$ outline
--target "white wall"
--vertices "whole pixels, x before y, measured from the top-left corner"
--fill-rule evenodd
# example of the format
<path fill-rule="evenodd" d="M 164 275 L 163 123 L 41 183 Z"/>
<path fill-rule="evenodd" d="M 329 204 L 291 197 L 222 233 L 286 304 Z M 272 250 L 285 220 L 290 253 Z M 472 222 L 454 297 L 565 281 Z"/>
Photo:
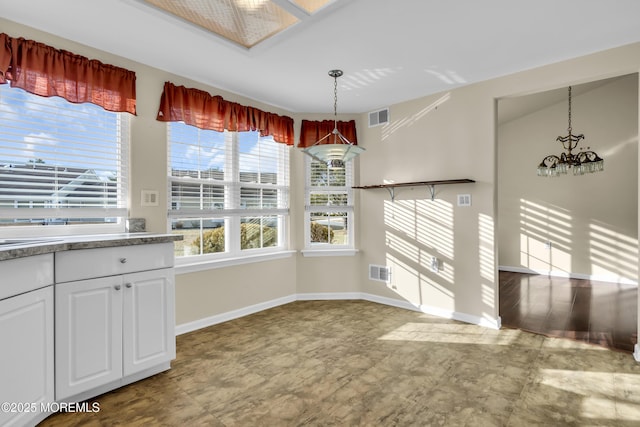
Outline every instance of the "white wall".
<path fill-rule="evenodd" d="M 553 89 L 614 76 L 638 72 L 640 68 L 640 44 L 634 44 L 390 106 L 391 124 L 376 128 L 358 127 L 358 142 L 367 150 L 359 160 L 358 185 L 378 184 L 389 178 L 398 182 L 464 178 L 474 179 L 477 183 L 436 187 L 436 201 L 431 201 L 426 188 L 420 187 L 399 191 L 394 205 L 385 190 L 357 190 L 358 207 L 356 234 L 360 253 L 354 257 L 291 258 L 177 276 L 177 321 L 181 323 L 204 319 L 247 306 L 285 298 L 295 292 L 313 293 L 355 291 L 421 306 L 427 310 L 475 322 L 496 325 L 498 317 L 497 272 L 497 224 L 496 99 Z M 150 231 L 166 232 L 166 142 L 165 125 L 154 120 L 164 80 L 199 88 L 231 100 L 280 114 L 289 114 L 298 122 L 303 118 L 315 119 L 312 115 L 289 113 L 276 108 L 69 41 L 0 19 L 2 30 L 12 36 L 23 36 L 136 71 L 138 86 L 138 115 L 132 122 L 131 216 L 146 218 Z M 301 250 L 304 183 L 303 158 L 297 149 L 292 149 L 292 193 L 290 241 L 292 249 Z M 393 280 L 390 286 L 367 280 L 367 267 L 369 263 L 392 265 Z M 138 194 L 142 188 L 160 190 L 160 207 L 141 208 Z M 464 208 L 455 206 L 456 194 L 471 193 L 473 202 L 472 207 Z M 429 268 L 431 255 L 443 261 L 443 270 L 434 274 Z M 358 123 L 366 123 L 367 116 L 363 112 Z"/>
<path fill-rule="evenodd" d="M 631 74 L 623 77 L 596 82 L 597 86 L 581 94 L 582 85 L 572 86 L 572 126 L 574 135 L 585 134 L 581 147 L 590 147 L 605 159 L 605 170 L 599 173 L 581 176 L 568 175 L 556 178 L 536 177 L 535 168 L 546 154 L 560 154 L 562 147 L 555 137 L 567 135 L 568 105 L 566 88 L 559 89 L 561 101 L 541 108 L 531 101 L 536 96 L 525 96 L 509 101 L 509 108 L 531 105 L 535 110 L 500 125 L 498 135 L 498 177 L 500 266 L 515 270 L 530 270 L 612 281 L 634 282 L 637 277 L 637 221 L 638 187 L 637 183 L 638 129 L 638 74 Z M 499 116 L 504 102 L 498 104 Z M 544 246 L 546 242 L 551 242 L 550 249 Z"/>
<path fill-rule="evenodd" d="M 293 116 L 290 112 L 193 81 L 132 61 L 67 40 L 15 23 L 0 19 L 0 30 L 14 37 L 24 37 L 131 70 L 136 72 L 137 114 L 131 121 L 130 217 L 145 217 L 148 231 L 162 233 L 167 232 L 167 150 L 166 124 L 156 120 L 158 106 L 165 81 L 201 89 L 229 100 L 279 114 Z M 296 294 L 296 256 L 274 261 L 255 263 L 194 273 L 181 274 L 176 277 L 176 320 L 178 325 L 204 319 L 251 305 L 274 300 Z M 159 205 L 155 207 L 140 207 L 140 193 L 142 189 L 159 191 Z M 292 243 L 298 241 L 293 228 L 290 233 Z M 292 208 L 292 215 L 297 215 L 297 202 Z M 300 179 L 293 175 L 292 182 Z M 295 168 L 295 173 L 300 174 L 299 168 Z"/>
<path fill-rule="evenodd" d="M 383 127 L 364 129 L 361 138 L 367 151 L 361 158 L 360 185 L 380 184 L 388 180 L 399 182 L 467 178 L 475 179 L 477 183 L 437 187 L 436 201 L 430 201 L 426 188 L 400 189 L 393 205 L 384 190 L 361 190 L 360 232 L 363 252 L 361 271 L 370 263 L 391 265 L 393 281 L 388 287 L 369 280 L 362 274 L 363 291 L 419 306 L 424 310 L 482 323 L 497 323 L 498 313 L 497 279 L 498 223 L 507 219 L 499 216 L 497 208 L 497 99 L 534 93 L 637 72 L 640 66 L 640 43 L 602 52 L 479 83 L 391 106 L 390 111 L 391 122 Z M 637 192 L 637 148 L 633 149 L 637 136 L 637 86 L 625 100 L 625 120 L 635 115 L 635 124 L 628 125 L 622 133 L 609 132 L 617 142 L 625 161 L 635 165 L 624 179 Z M 608 157 L 605 178 L 597 175 L 584 177 L 598 193 L 618 191 L 605 183 L 606 176 L 625 172 L 616 170 L 616 154 L 605 149 L 601 154 Z M 624 265 L 625 275 L 637 275 L 637 256 L 632 242 L 621 251 L 632 261 Z M 604 137 L 594 127 L 585 125 L 584 132 L 592 139 L 596 148 Z M 472 194 L 472 207 L 456 207 L 456 194 Z M 624 230 L 614 229 L 632 240 L 637 234 L 637 227 L 630 226 L 626 215 Z M 443 260 L 444 269 L 437 273 L 430 270 L 430 259 L 433 255 Z M 566 126 L 563 107 L 560 117 L 561 123 L 553 127 L 551 143 Z M 625 215 L 637 204 L 637 196 L 628 198 L 624 205 Z M 593 217 L 602 222 L 612 220 L 608 213 L 598 211 Z M 536 170 L 539 154 L 531 158 L 535 165 L 521 165 L 521 170 Z M 578 199 L 584 196 L 578 191 L 570 191 L 565 197 Z M 637 224 L 637 215 L 630 219 Z"/>
<path fill-rule="evenodd" d="M 397 188 L 394 204 L 385 189 L 360 190 L 360 227 L 363 255 L 361 269 L 364 273 L 368 264 L 390 265 L 393 278 L 389 286 L 363 278 L 363 292 L 405 301 L 426 311 L 480 323 L 495 325 L 497 317 L 496 272 L 494 254 L 494 127 L 493 100 L 489 91 L 480 91 L 481 86 L 471 86 L 396 105 L 390 107 L 390 123 L 380 127 L 363 129 L 366 153 L 361 156 L 360 185 L 382 184 L 388 181 L 406 182 L 470 178 L 477 182 L 470 184 L 443 185 L 435 187 L 435 200 L 432 200 L 427 186 Z M 472 194 L 472 207 L 460 207 L 456 204 L 457 194 Z M 441 271 L 433 272 L 430 268 L 433 255 L 441 261 Z"/>

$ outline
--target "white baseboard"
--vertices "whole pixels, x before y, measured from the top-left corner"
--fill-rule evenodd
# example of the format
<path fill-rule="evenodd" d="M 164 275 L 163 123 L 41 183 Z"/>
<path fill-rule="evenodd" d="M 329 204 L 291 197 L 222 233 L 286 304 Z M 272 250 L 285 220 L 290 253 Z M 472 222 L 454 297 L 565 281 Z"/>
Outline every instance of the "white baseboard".
<path fill-rule="evenodd" d="M 176 335 L 180 335 L 186 333 L 231 320 L 242 317 L 295 301 L 297 296 L 291 295 L 245 307 L 198 320 L 181 324 L 176 326 Z"/>
<path fill-rule="evenodd" d="M 363 294 L 363 299 L 369 301 L 411 310 L 420 312 L 438 317 L 454 320 L 494 329 L 500 329 L 501 325 L 501 320 L 499 316 L 497 319 L 483 318 L 465 313 L 447 310 L 425 304 L 417 305 L 406 301 L 383 297 L 371 294 Z"/>
<path fill-rule="evenodd" d="M 532 269 L 523 267 L 505 266 L 498 266 L 498 270 L 520 273 L 545 275 L 555 277 L 562 277 L 598 281 L 615 283 L 620 284 L 634 285 L 637 286 L 638 282 L 634 280 L 612 275 L 592 275 L 577 273 L 572 273 L 556 270 L 552 270 Z"/>
<path fill-rule="evenodd" d="M 363 300 L 400 308 L 424 313 L 448 319 L 461 321 L 467 323 L 494 329 L 500 329 L 501 325 L 500 317 L 493 319 L 483 318 L 469 314 L 445 310 L 427 305 L 416 305 L 407 301 L 384 297 L 373 294 L 356 292 L 338 293 L 305 293 L 290 295 L 239 309 L 176 326 L 176 335 L 179 335 L 238 318 L 278 306 L 296 301 L 329 300 Z"/>
<path fill-rule="evenodd" d="M 317 300 L 351 300 L 362 299 L 362 293 L 356 292 L 337 292 L 333 293 L 300 293 L 296 294 L 296 300 L 306 301 Z"/>

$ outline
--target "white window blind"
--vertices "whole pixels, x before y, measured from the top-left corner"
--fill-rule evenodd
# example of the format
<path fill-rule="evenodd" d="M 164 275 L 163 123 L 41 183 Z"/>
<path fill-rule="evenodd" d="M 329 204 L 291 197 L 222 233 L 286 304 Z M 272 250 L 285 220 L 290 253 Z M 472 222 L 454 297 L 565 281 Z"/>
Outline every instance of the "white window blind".
<path fill-rule="evenodd" d="M 168 124 L 169 154 L 169 214 L 173 233 L 183 234 L 184 240 L 176 245 L 176 256 L 186 256 L 219 253 L 232 254 L 249 249 L 282 248 L 284 243 L 283 234 L 283 221 L 289 211 L 289 150 L 285 144 L 276 143 L 271 137 L 260 137 L 258 132 L 219 132 L 201 129 L 181 123 L 172 122 Z"/>
<path fill-rule="evenodd" d="M 127 215 L 127 183 L 129 119 L 127 114 L 110 112 L 92 104 L 74 104 L 57 97 L 40 97 L 6 84 L 0 86 L 0 225 L 97 223 L 114 222 Z"/>
<path fill-rule="evenodd" d="M 306 247 L 353 247 L 353 200 L 352 179 L 352 162 L 346 162 L 343 168 L 329 168 L 326 163 L 311 159 L 306 159 L 307 178 L 306 183 Z"/>

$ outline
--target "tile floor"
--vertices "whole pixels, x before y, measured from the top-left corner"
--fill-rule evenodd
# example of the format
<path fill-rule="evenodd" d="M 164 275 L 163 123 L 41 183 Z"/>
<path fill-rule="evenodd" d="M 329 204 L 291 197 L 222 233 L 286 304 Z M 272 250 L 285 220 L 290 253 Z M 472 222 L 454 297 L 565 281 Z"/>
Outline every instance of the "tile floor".
<path fill-rule="evenodd" d="M 299 301 L 180 336 L 177 340 L 178 354 L 171 370 L 96 398 L 101 408 L 100 413 L 79 413 L 57 414 L 44 421 L 41 426 L 428 426 L 559 426 L 574 425 L 605 426 L 640 426 L 640 364 L 629 354 L 571 340 L 548 337 L 515 329 L 494 330 L 364 301 Z"/>

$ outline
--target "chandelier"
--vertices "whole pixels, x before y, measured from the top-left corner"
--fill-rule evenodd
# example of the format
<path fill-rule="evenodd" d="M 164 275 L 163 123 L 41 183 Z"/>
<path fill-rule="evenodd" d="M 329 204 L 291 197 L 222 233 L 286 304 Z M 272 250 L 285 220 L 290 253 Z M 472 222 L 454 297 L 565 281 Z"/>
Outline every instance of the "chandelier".
<path fill-rule="evenodd" d="M 584 134 L 576 135 L 572 134 L 571 119 L 571 87 L 568 88 L 568 135 L 564 136 L 559 136 L 555 139 L 561 143 L 565 151 L 558 156 L 554 155 L 547 155 L 538 166 L 536 175 L 545 177 L 552 176 L 558 176 L 562 174 L 567 174 L 569 168 L 573 168 L 573 175 L 582 175 L 586 173 L 598 172 L 603 170 L 603 159 L 588 147 L 584 151 L 581 147 L 579 152 L 575 153 L 572 152 L 577 146 L 580 140 L 585 138 Z"/>
<path fill-rule="evenodd" d="M 331 70 L 327 73 L 334 78 L 334 129 L 312 145 L 302 151 L 317 160 L 326 163 L 329 168 L 339 168 L 344 167 L 345 163 L 360 154 L 365 150 L 349 141 L 338 129 L 337 124 L 337 78 L 343 75 L 343 70 Z"/>

